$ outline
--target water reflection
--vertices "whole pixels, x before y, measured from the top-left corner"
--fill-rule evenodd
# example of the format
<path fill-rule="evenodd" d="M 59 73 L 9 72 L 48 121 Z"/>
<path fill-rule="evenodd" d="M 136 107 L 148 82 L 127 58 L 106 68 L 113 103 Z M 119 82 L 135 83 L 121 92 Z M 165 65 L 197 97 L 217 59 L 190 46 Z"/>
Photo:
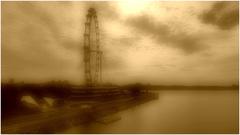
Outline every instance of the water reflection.
<path fill-rule="evenodd" d="M 159 99 L 151 101 L 146 103 L 115 114 L 120 116 L 122 118 L 120 120 L 107 124 L 103 124 L 96 122 L 85 124 L 80 126 L 76 126 L 64 131 L 66 133 L 238 133 L 238 116 L 238 90 L 205 90 L 201 91 L 187 90 L 166 90 L 159 92 Z"/>

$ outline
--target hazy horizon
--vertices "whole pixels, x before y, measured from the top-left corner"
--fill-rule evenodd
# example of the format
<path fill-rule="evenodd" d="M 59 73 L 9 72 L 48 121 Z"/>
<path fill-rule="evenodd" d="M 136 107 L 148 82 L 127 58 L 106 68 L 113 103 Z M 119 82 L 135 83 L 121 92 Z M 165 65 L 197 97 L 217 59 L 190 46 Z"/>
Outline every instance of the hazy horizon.
<path fill-rule="evenodd" d="M 84 80 L 83 46 L 83 41 L 84 25 L 88 8 L 92 7 L 96 9 L 99 22 L 100 34 L 100 45 L 103 52 L 103 82 L 110 82 L 114 84 L 126 84 L 138 82 L 148 84 L 177 85 L 229 85 L 238 84 L 239 78 L 238 64 L 239 24 L 239 11 L 238 2 L 219 2 L 215 1 L 207 2 L 196 2 L 150 1 L 86 2 L 82 1 L 66 2 L 16 2 L 4 1 L 1 8 L 2 14 L 2 56 L 2 82 L 13 79 L 17 82 L 42 82 L 54 80 L 66 80 L 74 84 L 83 84 Z"/>

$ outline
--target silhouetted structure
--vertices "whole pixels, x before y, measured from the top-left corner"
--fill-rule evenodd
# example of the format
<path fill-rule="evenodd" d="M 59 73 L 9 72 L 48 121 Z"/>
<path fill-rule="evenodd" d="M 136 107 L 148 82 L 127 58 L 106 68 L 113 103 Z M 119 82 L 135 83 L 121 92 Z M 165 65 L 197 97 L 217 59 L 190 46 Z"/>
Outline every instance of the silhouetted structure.
<path fill-rule="evenodd" d="M 99 29 L 97 17 L 95 9 L 91 8 L 90 8 L 86 17 L 87 19 L 85 24 L 84 41 L 84 55 L 85 73 L 85 84 L 88 86 L 95 86 L 99 84 L 102 78 L 102 67 L 102 51 L 100 51 L 99 31 Z"/>

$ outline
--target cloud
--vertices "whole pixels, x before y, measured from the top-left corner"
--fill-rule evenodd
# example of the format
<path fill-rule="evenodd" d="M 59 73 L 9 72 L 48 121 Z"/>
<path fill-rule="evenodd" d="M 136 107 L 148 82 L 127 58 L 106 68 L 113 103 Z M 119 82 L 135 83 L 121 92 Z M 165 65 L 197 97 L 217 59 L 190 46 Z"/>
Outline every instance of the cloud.
<path fill-rule="evenodd" d="M 31 21 L 36 22 L 39 24 L 43 25 L 43 26 L 48 28 L 49 31 L 51 31 L 52 36 L 56 38 L 57 38 L 61 37 L 59 35 L 59 29 L 57 27 L 56 23 L 51 16 L 47 12 L 36 6 L 38 4 L 31 2 L 25 2 L 17 4 L 16 4 L 18 7 L 21 13 L 22 11 L 24 14 L 29 16 L 29 20 L 27 21 Z M 30 29 L 29 31 L 31 31 Z"/>
<path fill-rule="evenodd" d="M 191 35 L 184 31 L 173 31 L 169 25 L 154 21 L 154 19 L 147 15 L 140 15 L 142 16 L 132 17 L 127 20 L 128 25 L 129 23 L 130 25 L 130 26 L 134 27 L 137 31 L 146 36 L 150 36 L 157 41 L 159 45 L 164 44 L 166 44 L 172 47 L 179 49 L 188 54 L 189 54 L 200 51 L 201 50 L 205 48 L 206 46 L 200 42 L 201 36 L 199 35 Z"/>
<path fill-rule="evenodd" d="M 68 80 L 77 84 L 84 80 L 84 65 L 82 55 L 84 25 L 88 8 L 93 7 L 97 10 L 100 32 L 100 39 L 101 48 L 103 52 L 103 80 L 119 83 L 129 83 L 135 79 L 144 80 L 150 82 L 175 84 L 179 82 L 193 84 L 192 80 L 204 82 L 202 84 L 215 82 L 227 84 L 237 81 L 238 67 L 238 50 L 238 30 L 234 29 L 223 31 L 200 21 L 198 15 L 211 6 L 212 2 L 199 4 L 197 2 L 191 9 L 189 3 L 181 3 L 182 7 L 177 4 L 171 3 L 166 3 L 166 7 L 172 7 L 171 11 L 167 10 L 165 12 L 164 7 L 155 7 L 156 3 L 152 4 L 151 10 L 140 10 L 143 12 L 134 12 L 140 9 L 129 6 L 129 11 L 135 14 L 129 14 L 121 13 L 128 10 L 126 7 L 121 10 L 115 2 L 94 2 L 74 1 L 72 2 L 3 2 L 2 9 L 2 79 L 14 78 L 18 80 L 31 81 L 58 79 Z M 213 74 L 207 81 L 206 78 L 209 74 Z M 190 55 L 182 55 L 181 51 Z M 229 54 L 235 54 L 225 59 Z M 193 8 L 195 13 L 190 12 Z M 220 14 L 216 16 L 222 15 L 222 9 Z M 207 5 L 205 8 L 201 5 Z M 203 8 L 196 8 L 194 6 Z"/>
<path fill-rule="evenodd" d="M 99 19 L 102 18 L 110 20 L 114 20 L 119 18 L 119 14 L 116 9 L 115 6 L 116 3 L 112 2 L 103 1 L 99 2 L 100 1 L 95 1 L 93 2 L 86 2 L 87 6 L 87 8 L 91 7 L 95 8 L 99 15 L 100 16 Z M 103 21 L 105 21 L 104 19 Z"/>
<path fill-rule="evenodd" d="M 126 67 L 125 63 L 126 64 L 121 57 L 117 56 L 114 56 L 114 58 L 111 54 L 111 56 L 107 55 L 104 55 L 102 59 L 103 60 L 103 64 L 102 67 L 103 65 L 103 70 L 106 70 L 104 71 L 109 70 L 107 71 L 112 70 L 117 70 L 121 69 L 120 70 L 125 67 Z"/>
<path fill-rule="evenodd" d="M 61 14 L 55 17 L 51 16 L 58 11 L 58 8 L 53 8 L 50 13 L 48 9 L 50 5 L 55 7 L 57 3 L 51 3 L 25 2 L 3 2 L 2 14 L 3 20 L 2 25 L 3 29 L 2 30 L 2 50 L 3 74 L 2 78 L 5 79 L 14 78 L 20 80 L 26 80 L 30 81 L 37 80 L 43 80 L 49 78 L 54 78 L 73 80 L 75 79 L 74 76 L 69 76 L 71 75 L 76 71 L 78 59 L 77 58 L 79 53 L 79 49 L 74 49 L 80 46 L 76 41 L 69 39 L 65 38 L 59 26 L 61 24 L 65 30 L 64 24 L 59 23 L 55 18 L 67 18 L 65 15 Z"/>
<path fill-rule="evenodd" d="M 207 24 L 210 24 L 218 26 L 219 28 L 223 30 L 227 30 L 232 28 L 237 25 L 238 25 L 239 21 L 239 11 L 238 2 L 229 2 L 226 1 L 222 2 L 217 2 L 213 5 L 211 9 L 207 11 L 200 15 L 200 19 L 203 20 L 201 21 Z"/>

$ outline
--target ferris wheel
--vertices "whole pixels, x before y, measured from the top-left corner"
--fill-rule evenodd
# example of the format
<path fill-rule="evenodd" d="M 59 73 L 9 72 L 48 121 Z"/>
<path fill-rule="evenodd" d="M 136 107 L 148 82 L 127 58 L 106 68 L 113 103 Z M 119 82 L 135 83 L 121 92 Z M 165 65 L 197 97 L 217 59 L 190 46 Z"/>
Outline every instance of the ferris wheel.
<path fill-rule="evenodd" d="M 99 31 L 99 27 L 97 17 L 96 11 L 93 7 L 88 10 L 88 14 L 86 15 L 86 19 L 84 37 L 84 56 L 85 76 L 85 84 L 88 86 L 95 86 L 100 84 L 102 79 L 102 52 L 100 49 Z"/>

